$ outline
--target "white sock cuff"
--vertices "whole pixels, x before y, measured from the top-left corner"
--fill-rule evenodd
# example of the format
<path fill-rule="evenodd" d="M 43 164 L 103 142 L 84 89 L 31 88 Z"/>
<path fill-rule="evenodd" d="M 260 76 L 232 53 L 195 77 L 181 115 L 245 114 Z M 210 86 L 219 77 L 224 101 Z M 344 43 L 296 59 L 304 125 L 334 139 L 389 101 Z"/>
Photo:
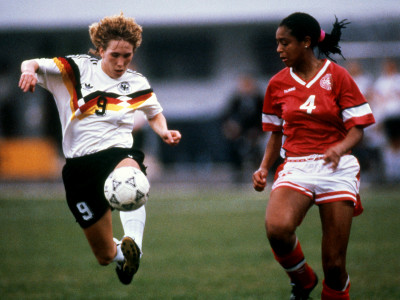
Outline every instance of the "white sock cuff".
<path fill-rule="evenodd" d="M 125 260 L 123 259 L 125 259 L 121 249 L 121 245 L 119 241 L 115 238 L 114 237 L 114 242 L 116 242 L 116 246 L 117 250 L 116 254 L 113 260 L 113 262 L 121 262 Z"/>

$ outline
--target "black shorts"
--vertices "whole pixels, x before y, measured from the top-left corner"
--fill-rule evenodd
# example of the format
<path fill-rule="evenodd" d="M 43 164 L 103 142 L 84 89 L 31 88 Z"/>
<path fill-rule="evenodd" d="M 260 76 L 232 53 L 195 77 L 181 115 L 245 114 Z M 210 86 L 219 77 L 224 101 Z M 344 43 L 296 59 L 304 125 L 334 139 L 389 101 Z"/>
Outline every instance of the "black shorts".
<path fill-rule="evenodd" d="M 66 159 L 66 163 L 62 171 L 62 176 L 65 188 L 67 203 L 76 220 L 82 228 L 86 228 L 97 222 L 105 213 L 110 207 L 104 195 L 104 184 L 107 177 L 122 160 L 126 158 L 132 158 L 138 163 L 142 170 L 146 175 L 146 168 L 143 164 L 144 158 L 144 154 L 140 150 L 124 148 L 111 148 L 96 153 L 76 158 Z"/>

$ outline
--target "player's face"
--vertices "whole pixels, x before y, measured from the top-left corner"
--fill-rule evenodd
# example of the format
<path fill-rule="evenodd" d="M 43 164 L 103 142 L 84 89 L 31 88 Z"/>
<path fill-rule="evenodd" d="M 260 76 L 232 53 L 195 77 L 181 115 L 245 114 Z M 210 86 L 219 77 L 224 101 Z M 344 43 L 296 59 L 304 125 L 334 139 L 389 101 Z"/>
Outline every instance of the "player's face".
<path fill-rule="evenodd" d="M 133 45 L 126 41 L 122 40 L 111 40 L 108 45 L 106 49 L 100 48 L 99 51 L 102 61 L 101 65 L 102 69 L 106 74 L 112 78 L 116 79 L 122 76 L 126 71 L 133 58 Z"/>
<path fill-rule="evenodd" d="M 277 30 L 276 35 L 277 47 L 277 51 L 281 59 L 287 67 L 293 67 L 297 66 L 302 63 L 303 63 L 303 59 L 306 52 L 306 42 L 302 41 L 300 42 L 291 34 L 291 30 L 284 26 L 280 26 Z"/>

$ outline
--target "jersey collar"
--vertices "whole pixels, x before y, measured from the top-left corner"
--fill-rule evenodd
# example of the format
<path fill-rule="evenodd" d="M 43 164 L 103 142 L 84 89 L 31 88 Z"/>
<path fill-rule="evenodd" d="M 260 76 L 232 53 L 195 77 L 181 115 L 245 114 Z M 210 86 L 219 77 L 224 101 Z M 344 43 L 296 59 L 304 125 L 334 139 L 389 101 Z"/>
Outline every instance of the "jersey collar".
<path fill-rule="evenodd" d="M 325 63 L 318 73 L 311 79 L 308 83 L 302 79 L 297 75 L 294 73 L 292 68 L 290 68 L 290 74 L 294 80 L 295 80 L 300 84 L 309 88 L 324 74 L 329 65 L 332 62 L 326 59 Z"/>

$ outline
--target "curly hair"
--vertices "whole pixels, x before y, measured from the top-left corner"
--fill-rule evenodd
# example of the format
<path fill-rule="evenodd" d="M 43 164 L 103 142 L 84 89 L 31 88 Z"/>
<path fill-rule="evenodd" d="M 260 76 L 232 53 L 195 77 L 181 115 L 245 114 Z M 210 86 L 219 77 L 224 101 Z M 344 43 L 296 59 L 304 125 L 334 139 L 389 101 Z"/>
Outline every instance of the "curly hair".
<path fill-rule="evenodd" d="M 339 21 L 335 15 L 335 21 L 333 24 L 333 28 L 330 34 L 326 33 L 324 37 L 321 40 L 321 29 L 320 25 L 316 19 L 310 15 L 305 13 L 297 12 L 290 15 L 281 21 L 280 26 L 285 26 L 291 30 L 291 34 L 299 41 L 303 41 L 307 35 L 311 38 L 311 48 L 318 47 L 320 53 L 322 53 L 327 57 L 334 61 L 330 56 L 330 54 L 339 54 L 344 58 L 342 54 L 340 49 L 339 42 L 341 38 L 341 32 L 344 27 L 345 29 L 347 25 L 351 23 L 346 20 Z"/>
<path fill-rule="evenodd" d="M 142 27 L 136 23 L 133 18 L 125 17 L 121 11 L 122 14 L 113 16 L 105 17 L 101 20 L 89 26 L 89 32 L 92 43 L 95 47 L 95 49 L 90 49 L 89 52 L 94 55 L 99 56 L 99 48 L 107 49 L 108 45 L 111 40 L 123 40 L 129 43 L 133 46 L 134 53 L 140 45 L 142 41 Z"/>

